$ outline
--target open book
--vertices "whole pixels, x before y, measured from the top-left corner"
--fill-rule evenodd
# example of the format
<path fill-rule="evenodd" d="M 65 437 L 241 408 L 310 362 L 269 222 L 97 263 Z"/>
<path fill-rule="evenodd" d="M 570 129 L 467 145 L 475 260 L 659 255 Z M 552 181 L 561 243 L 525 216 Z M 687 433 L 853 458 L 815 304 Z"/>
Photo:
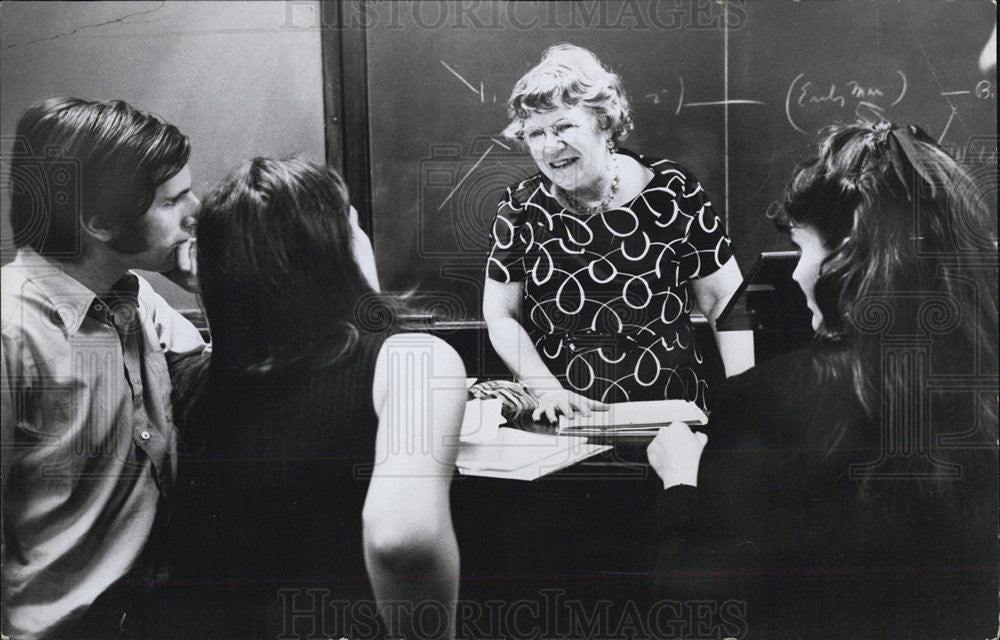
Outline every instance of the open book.
<path fill-rule="evenodd" d="M 498 397 L 485 400 L 476 399 L 468 401 L 463 422 L 456 462 L 457 469 L 464 475 L 484 476 L 488 477 L 530 481 L 562 469 L 610 449 L 610 446 L 589 443 L 579 438 L 533 433 L 500 426 L 505 420 L 501 413 L 502 402 Z"/>
<path fill-rule="evenodd" d="M 627 435 L 631 436 L 654 435 L 658 429 L 674 422 L 684 422 L 690 425 L 703 425 L 707 423 L 707 416 L 695 402 L 680 400 L 662 400 L 658 401 L 644 401 L 610 404 L 608 411 L 594 411 L 588 418 L 575 413 L 572 417 L 560 416 L 557 433 L 561 435 L 600 436 Z"/>

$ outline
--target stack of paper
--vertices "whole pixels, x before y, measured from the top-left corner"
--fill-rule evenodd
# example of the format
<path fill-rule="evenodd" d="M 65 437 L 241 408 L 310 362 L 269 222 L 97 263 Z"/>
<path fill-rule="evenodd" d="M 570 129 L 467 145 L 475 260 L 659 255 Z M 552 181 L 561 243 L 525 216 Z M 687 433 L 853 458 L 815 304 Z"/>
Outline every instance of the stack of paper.
<path fill-rule="evenodd" d="M 505 421 L 502 415 L 503 402 L 499 399 L 476 399 L 467 401 L 460 437 L 461 442 L 475 443 L 482 442 L 489 442 L 497 437 L 498 430 Z"/>
<path fill-rule="evenodd" d="M 659 428 L 675 422 L 684 422 L 690 425 L 703 425 L 707 423 L 707 416 L 694 402 L 679 400 L 661 400 L 610 404 L 608 411 L 596 411 L 587 417 L 577 414 L 570 417 L 560 415 L 558 433 L 565 435 L 590 436 L 631 435 L 654 435 Z"/>
<path fill-rule="evenodd" d="M 499 400 L 470 400 L 467 406 L 456 463 L 461 474 L 521 480 L 533 480 L 610 449 L 608 445 L 592 445 L 579 438 L 531 433 L 499 426 L 502 422 Z"/>

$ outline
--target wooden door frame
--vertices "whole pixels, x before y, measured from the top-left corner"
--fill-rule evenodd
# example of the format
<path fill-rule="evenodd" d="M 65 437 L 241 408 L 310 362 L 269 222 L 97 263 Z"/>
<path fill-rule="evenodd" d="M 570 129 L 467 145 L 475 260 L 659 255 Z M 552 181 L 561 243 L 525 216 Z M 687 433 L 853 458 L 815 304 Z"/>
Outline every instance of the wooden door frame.
<path fill-rule="evenodd" d="M 347 183 L 352 203 L 358 212 L 360 225 L 374 242 L 372 210 L 371 165 L 369 130 L 367 61 L 367 34 L 363 18 L 366 14 L 365 0 L 320 0 L 321 47 L 323 82 L 325 149 L 327 163 L 337 168 Z"/>

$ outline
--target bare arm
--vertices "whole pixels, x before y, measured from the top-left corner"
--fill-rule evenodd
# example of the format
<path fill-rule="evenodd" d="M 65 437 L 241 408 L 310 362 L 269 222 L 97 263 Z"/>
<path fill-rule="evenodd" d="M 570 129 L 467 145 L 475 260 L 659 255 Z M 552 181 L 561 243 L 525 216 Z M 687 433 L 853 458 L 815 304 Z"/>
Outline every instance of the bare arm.
<path fill-rule="evenodd" d="M 532 418 L 538 420 L 543 415 L 553 422 L 559 413 L 570 415 L 577 410 L 587 416 L 592 409 L 602 410 L 605 405 L 564 389 L 559 381 L 549 370 L 539 355 L 526 331 L 519 320 L 524 284 L 519 282 L 503 283 L 487 277 L 484 288 L 483 311 L 492 345 L 508 367 L 515 375 L 538 399 L 539 405 Z"/>
<path fill-rule="evenodd" d="M 374 291 L 381 291 L 376 267 L 376 261 L 372 245 L 368 236 L 360 226 L 358 213 L 352 205 L 349 211 L 349 222 L 352 232 L 352 251 L 355 259 L 363 275 Z"/>
<path fill-rule="evenodd" d="M 496 351 L 511 370 L 526 387 L 537 394 L 542 391 L 562 387 L 541 359 L 525 329 L 519 322 L 524 286 L 522 282 L 502 283 L 487 277 L 484 288 L 483 314 L 487 324 L 490 339 Z"/>
<path fill-rule="evenodd" d="M 436 610 L 448 612 L 441 637 L 454 638 L 459 576 L 459 554 L 450 511 L 449 492 L 465 403 L 465 370 L 457 353 L 441 340 L 425 334 L 398 334 L 385 342 L 377 360 L 372 398 L 379 416 L 374 471 L 363 511 L 365 560 L 372 586 L 391 637 L 428 637 L 429 629 L 414 628 L 413 609 L 422 602 L 432 602 Z"/>
<path fill-rule="evenodd" d="M 748 330 L 736 331 L 718 331 L 716 325 L 717 319 L 743 280 L 739 267 L 734 256 L 722 268 L 707 276 L 691 281 L 691 286 L 700 310 L 708 319 L 716 340 L 725 369 L 728 378 L 754 366 L 754 355 L 753 332 Z"/>

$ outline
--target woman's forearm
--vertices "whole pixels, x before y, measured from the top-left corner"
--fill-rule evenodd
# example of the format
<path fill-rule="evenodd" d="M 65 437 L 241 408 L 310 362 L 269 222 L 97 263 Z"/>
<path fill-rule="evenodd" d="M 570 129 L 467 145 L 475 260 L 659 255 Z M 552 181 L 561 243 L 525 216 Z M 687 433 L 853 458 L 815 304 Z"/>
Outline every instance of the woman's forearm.
<path fill-rule="evenodd" d="M 726 377 L 731 377 L 755 366 L 753 332 L 749 330 L 720 331 L 717 327 L 717 320 L 729 302 L 730 296 L 716 298 L 705 314 L 711 327 L 724 367 Z"/>
<path fill-rule="evenodd" d="M 735 258 L 731 258 L 719 270 L 702 278 L 692 281 L 691 286 L 697 300 L 699 308 L 708 320 L 714 334 L 727 377 L 733 376 L 754 366 L 754 354 L 753 335 L 751 331 L 718 331 L 716 323 L 720 315 L 724 311 L 732 296 L 736 294 L 743 279 Z"/>
<path fill-rule="evenodd" d="M 561 388 L 562 386 L 541 359 L 524 327 L 513 317 L 495 317 L 487 320 L 488 332 L 493 347 L 507 366 L 524 385 L 537 394 L 542 391 Z"/>
<path fill-rule="evenodd" d="M 749 330 L 719 331 L 712 327 L 715 338 L 724 367 L 726 376 L 731 377 L 749 369 L 755 365 L 753 332 Z"/>

